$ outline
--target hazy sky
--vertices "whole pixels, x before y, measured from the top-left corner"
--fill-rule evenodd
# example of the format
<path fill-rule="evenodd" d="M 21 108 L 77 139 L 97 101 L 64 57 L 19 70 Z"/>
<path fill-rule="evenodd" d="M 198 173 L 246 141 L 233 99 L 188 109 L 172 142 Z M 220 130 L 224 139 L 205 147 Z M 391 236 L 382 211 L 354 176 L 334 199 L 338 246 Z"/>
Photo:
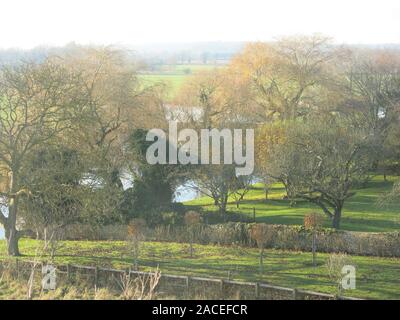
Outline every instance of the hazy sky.
<path fill-rule="evenodd" d="M 0 47 L 19 47 L 28 48 L 38 45 L 62 45 L 69 42 L 124 45 L 161 42 L 232 41 L 270 40 L 279 35 L 322 33 L 334 37 L 338 42 L 367 43 L 400 43 L 400 0 L 216 0 L 54 0 L 1 0 Z"/>

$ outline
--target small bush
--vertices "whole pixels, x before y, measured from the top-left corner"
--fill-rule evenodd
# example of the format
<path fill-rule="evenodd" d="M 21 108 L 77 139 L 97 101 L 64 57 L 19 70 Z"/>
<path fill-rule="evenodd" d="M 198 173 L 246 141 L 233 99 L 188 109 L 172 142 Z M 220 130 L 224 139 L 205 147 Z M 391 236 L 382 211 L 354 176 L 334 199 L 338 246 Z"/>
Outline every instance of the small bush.
<path fill-rule="evenodd" d="M 336 284 L 338 292 L 339 296 L 341 292 L 341 281 L 343 277 L 342 270 L 344 266 L 353 264 L 351 257 L 346 254 L 342 253 L 332 253 L 328 258 L 326 262 L 326 265 L 330 279 Z"/>

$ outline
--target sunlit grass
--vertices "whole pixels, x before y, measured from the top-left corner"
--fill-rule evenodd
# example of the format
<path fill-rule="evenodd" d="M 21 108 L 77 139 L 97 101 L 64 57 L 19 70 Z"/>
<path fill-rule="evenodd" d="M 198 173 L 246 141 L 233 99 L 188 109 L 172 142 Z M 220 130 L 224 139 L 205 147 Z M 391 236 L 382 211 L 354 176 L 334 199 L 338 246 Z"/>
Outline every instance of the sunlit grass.
<path fill-rule="evenodd" d="M 151 270 L 158 266 L 163 273 L 186 275 L 199 275 L 209 277 L 226 278 L 229 272 L 232 279 L 247 281 L 260 281 L 278 285 L 330 293 L 335 293 L 335 285 L 329 277 L 325 264 L 328 254 L 319 253 L 317 257 L 317 267 L 312 266 L 311 253 L 275 250 L 265 250 L 265 271 L 262 276 L 259 275 L 258 250 L 254 248 L 229 247 L 206 245 L 194 245 L 195 253 L 194 258 L 190 258 L 188 244 L 152 242 L 143 242 L 140 257 L 140 270 Z M 357 297 L 387 299 L 400 299 L 400 259 L 388 258 L 353 256 L 352 260 L 356 267 L 357 276 L 356 289 L 347 291 L 345 295 Z M 57 254 L 56 263 L 61 264 L 76 264 L 105 266 L 125 269 L 131 265 L 132 261 L 126 248 L 126 243 L 119 241 L 65 241 L 63 246 Z M 21 259 L 33 260 L 35 250 L 40 243 L 34 240 L 22 239 L 20 243 L 21 251 L 25 256 Z M 5 252 L 5 244 L 3 240 L 0 244 L 0 259 L 7 259 Z"/>
<path fill-rule="evenodd" d="M 400 231 L 400 205 L 389 205 L 383 207 L 377 204 L 379 197 L 384 193 L 390 190 L 394 180 L 392 177 L 389 181 L 385 182 L 382 177 L 376 177 L 368 184 L 366 188 L 356 190 L 356 195 L 347 200 L 344 207 L 342 216 L 341 229 L 346 230 L 375 232 L 396 231 Z M 257 183 L 245 197 L 241 204 L 239 209 L 237 209 L 233 199 L 229 199 L 228 212 L 236 212 L 245 214 L 249 216 L 253 216 L 253 207 L 256 211 L 256 221 L 274 224 L 278 224 L 299 225 L 303 224 L 304 214 L 313 211 L 323 212 L 320 208 L 308 202 L 299 199 L 292 207 L 289 201 L 284 199 L 285 191 L 282 185 L 278 184 L 274 184 L 269 193 L 268 200 L 265 200 L 263 184 Z M 205 211 L 216 212 L 217 208 L 213 205 L 213 201 L 208 197 L 203 197 L 192 201 L 185 202 L 185 205 L 191 206 L 200 207 Z M 325 223 L 325 227 L 331 227 L 330 221 L 326 218 Z"/>

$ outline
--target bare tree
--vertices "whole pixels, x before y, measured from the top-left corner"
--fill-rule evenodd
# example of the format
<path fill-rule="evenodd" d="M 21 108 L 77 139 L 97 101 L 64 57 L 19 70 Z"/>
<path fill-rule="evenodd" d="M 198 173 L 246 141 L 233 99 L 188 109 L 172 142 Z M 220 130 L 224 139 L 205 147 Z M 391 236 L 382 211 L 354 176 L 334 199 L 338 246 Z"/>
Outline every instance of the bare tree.
<path fill-rule="evenodd" d="M 234 194 L 237 190 L 238 184 L 237 178 L 235 174 L 235 169 L 233 165 L 217 165 L 199 166 L 199 167 L 195 174 L 195 183 L 190 185 L 192 189 L 193 189 L 200 193 L 213 199 L 215 207 L 217 206 L 220 214 L 225 214 L 227 209 L 227 204 L 230 196 Z"/>
<path fill-rule="evenodd" d="M 314 268 L 316 264 L 316 259 L 317 241 L 316 232 L 321 228 L 323 220 L 322 216 L 321 216 L 317 213 L 309 213 L 304 216 L 304 225 L 306 229 L 311 231 L 312 233 L 312 261 Z"/>
<path fill-rule="evenodd" d="M 278 168 L 277 172 L 282 171 L 290 174 L 289 187 L 295 196 L 311 202 L 319 206 L 332 222 L 333 228 L 339 228 L 344 204 L 346 200 L 355 194 L 352 188 L 365 182 L 368 177 L 376 151 L 373 140 L 365 129 L 351 126 L 352 124 L 335 117 L 331 117 L 327 119 L 312 120 L 306 123 L 294 125 L 289 132 L 287 141 L 276 149 L 276 164 Z"/>
<path fill-rule="evenodd" d="M 34 63 L 25 63 L 12 67 L 3 67 L 0 71 L 0 94 L 2 98 L 0 102 L 0 171 L 6 181 L 3 185 L 0 195 L 6 199 L 9 212 L 7 216 L 0 214 L 0 221 L 5 227 L 8 251 L 10 255 L 19 256 L 18 239 L 24 234 L 22 230 L 17 230 L 18 208 L 20 197 L 31 193 L 30 186 L 24 184 L 21 180 L 21 173 L 29 156 L 38 146 L 49 143 L 56 138 L 63 132 L 71 128 L 75 117 L 75 110 L 86 103 L 85 96 L 80 90 L 79 76 L 50 61 L 47 61 L 39 65 Z"/>
<path fill-rule="evenodd" d="M 190 236 L 190 258 L 194 257 L 193 256 L 193 245 L 195 233 L 201 222 L 201 217 L 199 213 L 194 211 L 189 211 L 185 213 L 184 220 L 189 232 Z"/>
<path fill-rule="evenodd" d="M 251 190 L 251 187 L 254 181 L 254 176 L 252 175 L 248 175 L 246 176 L 241 176 L 237 177 L 236 181 L 236 185 L 233 190 L 232 196 L 234 199 L 236 203 L 236 207 L 239 208 L 240 203 L 244 198 L 247 193 Z"/>
<path fill-rule="evenodd" d="M 259 265 L 260 275 L 264 274 L 263 273 L 263 262 L 264 250 L 266 246 L 271 239 L 272 238 L 272 234 L 269 229 L 267 224 L 262 223 L 258 223 L 251 226 L 250 231 L 250 237 L 256 242 L 258 247 L 259 247 Z"/>

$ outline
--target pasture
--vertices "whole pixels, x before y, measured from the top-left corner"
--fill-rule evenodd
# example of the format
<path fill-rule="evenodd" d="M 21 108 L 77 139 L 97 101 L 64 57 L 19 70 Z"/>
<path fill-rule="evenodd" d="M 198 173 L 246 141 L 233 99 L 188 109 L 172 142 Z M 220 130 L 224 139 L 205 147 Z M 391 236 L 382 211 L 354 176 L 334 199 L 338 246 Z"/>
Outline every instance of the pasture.
<path fill-rule="evenodd" d="M 264 257 L 264 272 L 260 276 L 258 260 L 259 253 L 257 249 L 228 246 L 194 245 L 194 257 L 190 258 L 188 244 L 157 242 L 142 242 L 140 247 L 139 264 L 140 270 L 145 271 L 153 270 L 158 267 L 162 273 L 222 278 L 226 279 L 229 275 L 230 279 L 245 281 L 257 281 L 271 284 L 334 294 L 336 293 L 336 285 L 329 277 L 325 263 L 329 255 L 320 253 L 317 256 L 317 266 L 313 267 L 311 261 L 311 253 L 275 250 L 265 250 Z M 344 295 L 363 298 L 384 299 L 400 299 L 400 295 L 398 289 L 400 285 L 400 259 L 358 256 L 351 256 L 352 262 L 357 268 L 356 281 L 356 289 L 344 291 Z M 132 259 L 129 253 L 127 243 L 122 241 L 63 241 L 57 253 L 55 260 L 56 264 L 74 264 L 110 267 L 122 269 L 132 266 Z M 21 239 L 21 252 L 25 255 L 19 259 L 34 260 L 36 249 L 44 245 L 36 240 Z M 5 242 L 0 241 L 0 259 L 4 261 L 8 259 L 5 252 Z M 42 260 L 48 260 L 49 256 L 42 256 Z"/>

